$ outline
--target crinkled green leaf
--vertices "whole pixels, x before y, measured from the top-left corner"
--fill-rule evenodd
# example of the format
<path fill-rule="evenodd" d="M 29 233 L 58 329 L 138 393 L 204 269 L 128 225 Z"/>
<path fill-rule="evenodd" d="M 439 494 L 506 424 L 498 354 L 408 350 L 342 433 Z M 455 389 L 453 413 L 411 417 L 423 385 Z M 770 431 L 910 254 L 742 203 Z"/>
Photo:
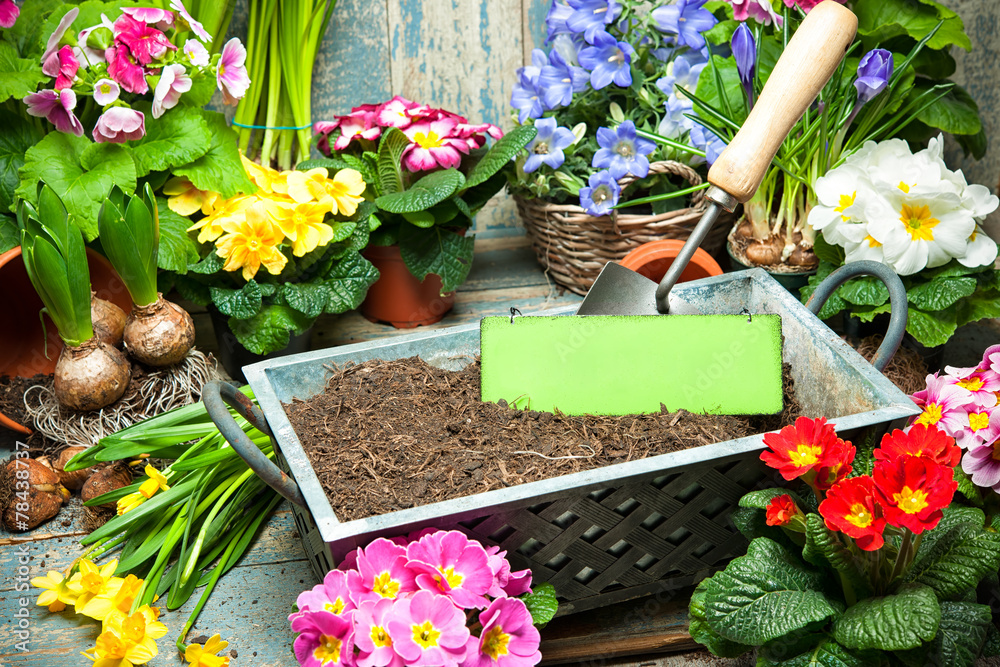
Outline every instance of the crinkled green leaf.
<path fill-rule="evenodd" d="M 120 145 L 109 143 L 96 144 L 85 138 L 58 132 L 52 132 L 27 151 L 24 164 L 18 172 L 21 183 L 15 194 L 32 203 L 36 201 L 36 187 L 39 182 L 46 182 L 62 200 L 77 225 L 81 227 L 88 241 L 97 237 L 97 214 L 113 185 L 117 185 L 127 194 L 133 193 L 136 186 L 136 171 L 129 149 Z"/>
<path fill-rule="evenodd" d="M 204 75 L 197 72 L 189 70 L 188 74 L 192 80 L 192 85 L 190 90 L 182 95 L 180 99 L 179 106 L 185 106 L 197 108 L 205 107 L 211 100 L 217 88 L 217 83 L 216 79 L 210 72 Z"/>
<path fill-rule="evenodd" d="M 425 230 L 406 224 L 401 227 L 399 234 L 399 244 L 402 257 L 410 272 L 421 281 L 429 274 L 436 274 L 442 278 L 442 293 L 451 292 L 464 282 L 471 268 L 475 237 L 471 235 L 463 236 L 444 228 L 437 226 Z"/>
<path fill-rule="evenodd" d="M 833 624 L 833 637 L 840 644 L 850 649 L 904 650 L 917 647 L 923 642 L 932 640 L 935 636 L 941 619 L 941 610 L 932 588 L 920 584 L 906 584 L 894 595 L 864 599 L 849 608 Z"/>
<path fill-rule="evenodd" d="M 325 276 L 324 283 L 329 297 L 324 311 L 331 314 L 341 313 L 358 308 L 367 294 L 368 288 L 379 278 L 379 273 L 373 264 L 359 254 L 357 250 L 352 250 L 342 257 Z"/>
<path fill-rule="evenodd" d="M 963 525 L 969 525 L 981 528 L 987 523 L 985 514 L 982 509 L 956 504 L 952 504 L 942 509 L 942 517 L 935 529 L 924 533 L 914 559 L 914 563 L 920 563 L 935 547 L 943 539 L 950 539 L 952 530 Z M 960 470 L 960 466 L 954 470 L 957 474 Z"/>
<path fill-rule="evenodd" d="M 811 513 L 806 516 L 805 544 L 803 548 L 803 559 L 816 566 L 832 566 L 850 584 L 857 597 L 865 597 L 874 593 L 860 559 L 840 538 L 840 534 L 830 530 L 826 527 L 823 517 L 818 514 Z"/>
<path fill-rule="evenodd" d="M 13 98 L 18 101 L 37 90 L 39 84 L 49 79 L 43 73 L 39 62 L 19 57 L 14 45 L 5 41 L 0 41 L 0 102 Z M 5 133 L 8 128 L 4 127 Z"/>
<path fill-rule="evenodd" d="M 929 126 L 949 133 L 961 135 L 974 135 L 982 131 L 982 127 L 978 107 L 972 97 L 960 86 L 955 85 L 932 104 L 924 109 L 917 115 L 917 119 Z M 919 95 L 931 89 L 934 83 L 919 81 L 914 84 L 911 95 Z"/>
<path fill-rule="evenodd" d="M 845 255 L 844 249 L 840 246 L 828 243 L 821 233 L 818 233 L 813 246 L 813 250 L 816 255 L 822 262 L 826 262 L 834 266 L 839 266 L 844 263 Z"/>
<path fill-rule="evenodd" d="M 204 155 L 212 144 L 213 137 L 208 125 L 198 110 L 190 107 L 179 107 L 169 110 L 160 118 L 147 124 L 145 137 L 130 143 L 136 162 L 138 175 L 143 176 L 152 171 L 163 171 L 187 165 Z"/>
<path fill-rule="evenodd" d="M 712 629 L 725 638 L 744 644 L 759 645 L 813 623 L 837 617 L 838 609 L 822 592 L 828 583 L 826 573 L 810 568 L 794 555 L 774 541 L 764 538 L 757 538 L 751 543 L 745 556 L 733 560 L 724 571 L 715 574 L 707 586 L 705 601 L 705 617 Z"/>
<path fill-rule="evenodd" d="M 954 12 L 938 3 L 925 0 L 915 3 L 910 0 L 880 0 L 876 2 L 859 2 L 854 9 L 859 21 L 857 33 L 865 38 L 866 43 L 880 43 L 901 35 L 906 35 L 918 41 L 928 34 L 941 19 L 945 22 L 927 43 L 927 48 L 941 50 L 953 44 L 959 46 L 967 51 L 971 49 L 971 42 L 965 32 L 961 18 Z"/>
<path fill-rule="evenodd" d="M 818 267 L 817 273 L 808 278 L 808 284 L 800 289 L 800 299 L 804 304 L 808 302 L 816 289 L 837 267 L 827 262 L 821 262 Z M 843 310 L 849 308 L 849 304 L 840 297 L 836 291 L 827 299 L 817 315 L 820 320 L 827 320 Z"/>
<path fill-rule="evenodd" d="M 696 588 L 691 596 L 689 608 L 689 633 L 692 639 L 706 647 L 714 656 L 729 658 L 737 657 L 752 649 L 753 647 L 729 640 L 721 636 L 712 629 L 705 617 L 705 598 L 709 579 L 704 579 Z"/>
<path fill-rule="evenodd" d="M 848 650 L 830 638 L 825 638 L 809 650 L 786 659 L 767 659 L 775 656 L 758 657 L 757 667 L 877 667 L 886 663 L 884 659 L 878 652 Z M 780 645 L 781 639 L 774 641 Z"/>
<path fill-rule="evenodd" d="M 172 285 L 183 298 L 203 306 L 207 306 L 212 302 L 209 286 L 194 278 L 192 274 L 184 275 L 164 272 L 159 275 L 160 281 L 164 281 L 168 277 L 172 279 Z M 158 290 L 165 293 L 169 290 L 164 289 L 166 285 L 161 282 Z"/>
<path fill-rule="evenodd" d="M 802 497 L 794 491 L 783 488 L 770 488 L 751 491 L 740 498 L 738 505 L 742 508 L 749 508 L 766 509 L 773 498 L 783 495 L 789 495 L 798 506 L 807 510 L 810 508 L 809 504 L 804 503 Z"/>
<path fill-rule="evenodd" d="M 13 27 L 3 30 L 3 40 L 15 46 L 18 57 L 40 62 L 40 58 L 44 50 L 44 42 L 50 32 L 42 33 L 46 20 L 52 10 L 64 3 L 60 0 L 26 0 L 20 4 L 21 13 Z"/>
<path fill-rule="evenodd" d="M 416 182 L 408 189 L 402 192 L 387 194 L 379 197 L 374 201 L 379 208 L 394 213 L 409 213 L 428 209 L 451 196 L 465 183 L 465 179 L 461 172 L 455 169 L 447 169 L 426 175 Z"/>
<path fill-rule="evenodd" d="M 551 583 L 546 582 L 533 586 L 532 591 L 518 598 L 524 602 L 531 616 L 534 625 L 541 627 L 548 623 L 555 615 L 558 609 L 558 602 L 555 590 Z"/>
<path fill-rule="evenodd" d="M 915 561 L 905 579 L 928 586 L 942 599 L 954 598 L 975 587 L 986 574 L 1000 569 L 1000 535 L 970 524 L 962 524 L 948 531 L 947 538 L 940 539 L 926 555 Z"/>
<path fill-rule="evenodd" d="M 0 126 L 3 130 L 0 134 L 0 214 L 4 214 L 13 210 L 16 189 L 20 185 L 18 171 L 25 161 L 25 152 L 43 138 L 43 133 L 32 123 L 19 116 L 0 109 Z"/>
<path fill-rule="evenodd" d="M 290 306 L 306 316 L 314 318 L 323 313 L 329 299 L 328 290 L 324 284 L 304 283 L 287 283 L 279 287 L 279 291 L 284 303 Z"/>
<path fill-rule="evenodd" d="M 983 493 L 980 488 L 972 482 L 970 477 L 962 469 L 960 465 L 953 469 L 954 478 L 958 485 L 958 491 L 970 502 L 978 506 L 982 506 L 984 501 Z"/>
<path fill-rule="evenodd" d="M 536 127 L 527 125 L 516 127 L 508 132 L 496 142 L 470 172 L 466 180 L 466 187 L 473 187 L 486 181 L 505 167 L 535 138 L 537 131 Z"/>
<path fill-rule="evenodd" d="M 186 273 L 189 265 L 199 260 L 198 249 L 196 244 L 186 230 L 192 225 L 190 219 L 173 212 L 167 205 L 167 200 L 157 196 L 156 201 L 158 210 L 160 235 L 159 239 L 158 268 L 182 274 Z"/>
<path fill-rule="evenodd" d="M 1000 289 L 982 289 L 956 304 L 957 314 L 957 326 L 963 326 L 983 319 L 1000 317 Z"/>
<path fill-rule="evenodd" d="M 959 300 L 972 294 L 977 289 L 977 280 L 972 277 L 947 277 L 943 278 L 937 278 L 913 287 L 907 291 L 908 303 L 914 307 L 928 311 L 935 311 L 944 310 Z"/>
<path fill-rule="evenodd" d="M 206 256 L 199 261 L 188 266 L 188 272 L 195 274 L 206 275 L 210 275 L 218 272 L 222 270 L 225 264 L 225 260 L 221 258 L 212 248 Z"/>
<path fill-rule="evenodd" d="M 957 309 L 953 307 L 942 311 L 928 312 L 910 306 L 908 310 L 908 319 L 906 327 L 906 331 L 925 347 L 934 347 L 945 344 L 954 334 L 957 327 Z"/>
<path fill-rule="evenodd" d="M 401 162 L 402 154 L 411 143 L 408 137 L 398 128 L 391 128 L 380 138 L 377 162 L 378 186 L 379 195 L 402 192 L 404 188 Z"/>
<path fill-rule="evenodd" d="M 239 289 L 229 289 L 217 287 L 210 287 L 210 293 L 213 305 L 224 315 L 241 320 L 245 320 L 254 317 L 262 308 L 262 294 L 259 284 L 254 280 L 250 280 Z"/>
<path fill-rule="evenodd" d="M 194 186 L 200 189 L 218 192 L 226 199 L 241 193 L 252 193 L 257 189 L 249 180 L 243 167 L 237 148 L 237 135 L 227 124 L 223 114 L 202 109 L 198 110 L 212 136 L 211 144 L 207 152 L 193 161 L 173 170 L 176 176 L 187 176 Z"/>
<path fill-rule="evenodd" d="M 990 624 L 987 631 L 987 636 L 981 651 L 982 657 L 993 657 L 1000 656 L 1000 630 L 998 630 L 994 624 Z"/>
<path fill-rule="evenodd" d="M 860 277 L 849 280 L 838 289 L 837 294 L 844 300 L 852 304 L 862 306 L 879 306 L 886 303 L 889 298 L 888 288 L 881 281 L 873 277 Z"/>
<path fill-rule="evenodd" d="M 300 335 L 313 325 L 314 319 L 305 316 L 289 306 L 272 305 L 264 307 L 254 316 L 248 319 L 229 318 L 229 326 L 239 343 L 252 353 L 259 355 L 265 355 L 287 347 L 291 335 Z"/>
<path fill-rule="evenodd" d="M 892 308 L 890 302 L 882 305 L 874 307 L 856 306 L 850 309 L 850 315 L 857 318 L 863 322 L 872 322 L 877 316 L 882 314 L 891 313 Z"/>
<path fill-rule="evenodd" d="M 927 665 L 946 665 L 950 667 L 973 667 L 987 638 L 988 631 L 992 624 L 992 617 L 990 607 L 970 602 L 958 602 L 942 601 L 940 605 L 941 611 L 941 619 L 937 634 L 928 645 L 895 654 L 909 667 L 923 667 Z"/>

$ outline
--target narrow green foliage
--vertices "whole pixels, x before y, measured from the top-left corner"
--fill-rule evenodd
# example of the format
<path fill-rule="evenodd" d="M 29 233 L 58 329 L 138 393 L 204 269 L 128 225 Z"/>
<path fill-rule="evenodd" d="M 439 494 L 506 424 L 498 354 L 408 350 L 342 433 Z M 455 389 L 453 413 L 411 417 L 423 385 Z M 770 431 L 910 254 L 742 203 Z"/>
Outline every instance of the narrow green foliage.
<path fill-rule="evenodd" d="M 154 303 L 158 298 L 156 278 L 159 241 L 159 228 L 156 202 L 147 184 L 143 193 L 135 196 L 126 195 L 116 186 L 112 188 L 107 200 L 103 203 L 98 214 L 98 227 L 103 246 L 110 261 L 124 282 L 136 306 L 144 306 Z"/>

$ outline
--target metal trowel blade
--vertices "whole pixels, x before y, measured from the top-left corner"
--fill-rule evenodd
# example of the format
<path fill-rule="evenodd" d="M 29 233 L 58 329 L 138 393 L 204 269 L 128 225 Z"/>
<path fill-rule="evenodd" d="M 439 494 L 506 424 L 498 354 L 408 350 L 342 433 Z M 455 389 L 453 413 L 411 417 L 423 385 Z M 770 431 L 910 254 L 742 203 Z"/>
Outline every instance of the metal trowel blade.
<path fill-rule="evenodd" d="M 577 311 L 577 315 L 658 315 L 655 296 L 658 283 L 615 262 L 610 262 L 604 267 Z"/>

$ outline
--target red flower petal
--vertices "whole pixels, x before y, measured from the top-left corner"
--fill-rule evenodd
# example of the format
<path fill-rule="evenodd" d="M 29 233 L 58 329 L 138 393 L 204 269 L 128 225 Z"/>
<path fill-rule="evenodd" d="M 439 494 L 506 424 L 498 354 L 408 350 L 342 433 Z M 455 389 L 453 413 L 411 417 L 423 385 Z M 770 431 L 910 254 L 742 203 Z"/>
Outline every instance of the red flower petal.
<path fill-rule="evenodd" d="M 941 510 L 950 504 L 958 484 L 953 478 L 953 469 L 922 456 L 902 456 L 892 460 L 876 462 L 873 475 L 876 492 L 886 520 L 894 526 L 907 528 L 917 534 L 936 527 L 942 516 Z"/>
<path fill-rule="evenodd" d="M 820 504 L 819 511 L 829 529 L 840 531 L 855 539 L 860 549 L 869 551 L 880 549 L 884 542 L 883 533 L 886 521 L 881 515 L 873 489 L 873 479 L 866 475 L 843 480 L 830 488 L 826 495 L 826 499 Z"/>

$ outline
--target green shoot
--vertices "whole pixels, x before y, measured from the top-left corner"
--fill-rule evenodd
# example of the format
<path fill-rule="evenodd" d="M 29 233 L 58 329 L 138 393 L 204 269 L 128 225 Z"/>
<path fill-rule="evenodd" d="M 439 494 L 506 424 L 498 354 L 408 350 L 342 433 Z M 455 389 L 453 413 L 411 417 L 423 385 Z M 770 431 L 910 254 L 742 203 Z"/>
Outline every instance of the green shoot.
<path fill-rule="evenodd" d="M 148 306 L 158 299 L 156 276 L 159 239 L 158 210 L 150 187 L 147 183 L 141 196 L 127 196 L 117 186 L 113 187 L 107 199 L 101 206 L 98 217 L 99 235 L 109 260 L 121 278 L 137 306 Z"/>

